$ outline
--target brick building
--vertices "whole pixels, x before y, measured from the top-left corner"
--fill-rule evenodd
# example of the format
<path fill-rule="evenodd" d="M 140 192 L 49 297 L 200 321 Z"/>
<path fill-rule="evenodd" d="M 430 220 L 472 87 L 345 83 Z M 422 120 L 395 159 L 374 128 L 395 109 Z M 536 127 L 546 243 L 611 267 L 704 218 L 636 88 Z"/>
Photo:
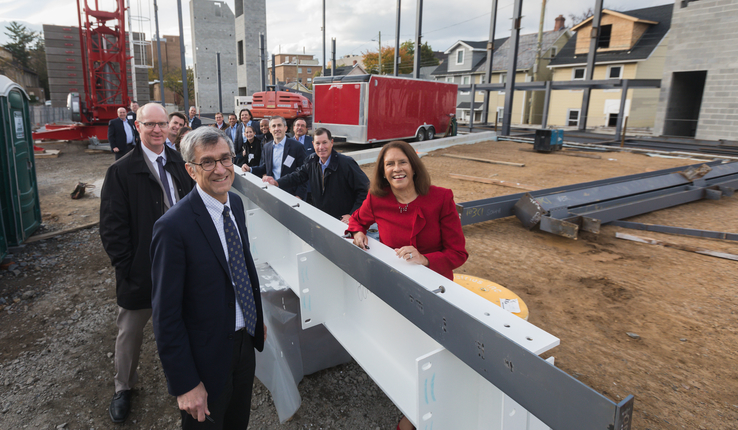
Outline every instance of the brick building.
<path fill-rule="evenodd" d="M 314 59 L 313 55 L 301 54 L 275 54 L 275 73 L 277 81 L 283 83 L 298 82 L 308 87 L 312 84 L 312 79 L 316 72 L 321 69 L 318 59 Z M 271 77 L 272 65 L 270 64 L 268 69 L 269 81 L 271 84 Z"/>

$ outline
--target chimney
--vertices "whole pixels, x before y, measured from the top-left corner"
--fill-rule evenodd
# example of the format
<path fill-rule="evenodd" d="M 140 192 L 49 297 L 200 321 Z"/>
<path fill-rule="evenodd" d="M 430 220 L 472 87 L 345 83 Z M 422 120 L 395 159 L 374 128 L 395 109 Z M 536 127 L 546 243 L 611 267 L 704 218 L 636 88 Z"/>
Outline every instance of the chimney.
<path fill-rule="evenodd" d="M 555 22 L 554 31 L 558 31 L 564 28 L 565 28 L 565 18 L 562 16 L 564 15 L 559 15 L 556 19 L 555 17 Z"/>
<path fill-rule="evenodd" d="M 353 60 L 353 66 L 356 66 L 357 62 L 357 60 Z"/>

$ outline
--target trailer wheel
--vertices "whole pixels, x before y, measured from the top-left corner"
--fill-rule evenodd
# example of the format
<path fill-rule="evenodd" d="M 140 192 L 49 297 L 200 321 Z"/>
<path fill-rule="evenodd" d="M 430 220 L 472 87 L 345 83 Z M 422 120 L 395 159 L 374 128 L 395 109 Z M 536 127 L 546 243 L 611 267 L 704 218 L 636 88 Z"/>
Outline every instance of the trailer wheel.
<path fill-rule="evenodd" d="M 427 140 L 433 140 L 435 136 L 435 128 L 432 126 L 431 126 L 426 130 L 427 134 Z"/>
<path fill-rule="evenodd" d="M 419 141 L 425 141 L 427 136 L 426 135 L 426 131 L 423 127 L 419 128 L 416 134 L 416 140 Z"/>

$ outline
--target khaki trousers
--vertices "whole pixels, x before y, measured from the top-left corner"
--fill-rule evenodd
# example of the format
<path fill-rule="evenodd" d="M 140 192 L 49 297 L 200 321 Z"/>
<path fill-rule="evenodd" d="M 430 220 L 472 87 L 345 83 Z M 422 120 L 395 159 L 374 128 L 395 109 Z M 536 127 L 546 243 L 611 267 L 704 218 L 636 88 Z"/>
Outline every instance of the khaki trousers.
<path fill-rule="evenodd" d="M 143 337 L 143 331 L 145 326 L 152 316 L 152 309 L 130 310 L 119 307 L 119 312 L 117 320 L 118 333 L 115 348 L 115 358 L 114 362 L 116 374 L 114 379 L 116 392 L 124 390 L 130 390 L 136 383 L 138 378 L 137 369 Z"/>

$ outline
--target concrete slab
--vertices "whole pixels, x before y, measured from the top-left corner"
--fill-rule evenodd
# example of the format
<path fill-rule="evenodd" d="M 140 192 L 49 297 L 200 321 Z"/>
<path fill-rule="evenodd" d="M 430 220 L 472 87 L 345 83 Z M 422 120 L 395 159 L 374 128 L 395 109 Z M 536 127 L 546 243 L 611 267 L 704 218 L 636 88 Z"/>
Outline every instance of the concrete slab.
<path fill-rule="evenodd" d="M 457 145 L 472 144 L 487 141 L 497 141 L 497 134 L 494 132 L 483 132 L 436 139 L 419 142 L 414 142 L 410 144 L 420 153 L 428 152 Z M 369 149 L 345 153 L 343 154 L 354 158 L 360 166 L 361 165 L 375 162 L 379 153 L 382 148 L 373 148 Z"/>

